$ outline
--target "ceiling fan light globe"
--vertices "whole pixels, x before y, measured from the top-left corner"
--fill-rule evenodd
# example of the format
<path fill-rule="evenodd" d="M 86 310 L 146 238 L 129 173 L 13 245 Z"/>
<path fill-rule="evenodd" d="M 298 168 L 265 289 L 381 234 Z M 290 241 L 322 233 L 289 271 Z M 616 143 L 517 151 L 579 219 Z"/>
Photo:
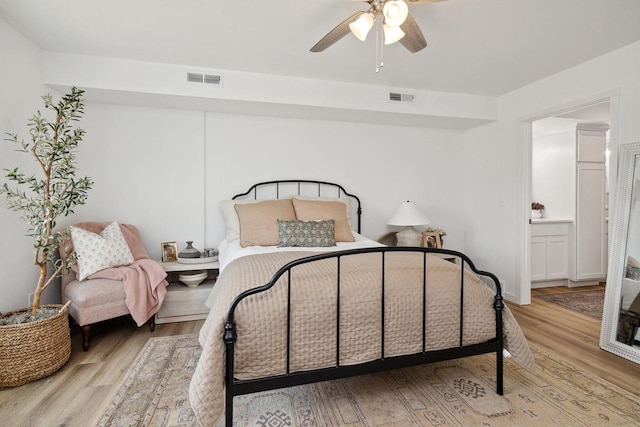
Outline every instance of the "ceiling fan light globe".
<path fill-rule="evenodd" d="M 405 1 L 401 0 L 389 0 L 384 3 L 383 10 L 383 14 L 385 18 L 385 24 L 398 27 L 398 26 L 402 25 L 407 18 L 408 14 L 408 7 Z"/>
<path fill-rule="evenodd" d="M 372 27 L 374 22 L 374 17 L 369 13 L 363 13 L 358 19 L 348 25 L 352 33 L 361 41 L 365 41 L 366 37 L 368 33 Z"/>
<path fill-rule="evenodd" d="M 396 26 L 391 26 L 386 24 L 383 26 L 384 30 L 384 44 L 389 45 L 398 41 L 402 39 L 405 35 L 404 31 L 400 27 Z"/>

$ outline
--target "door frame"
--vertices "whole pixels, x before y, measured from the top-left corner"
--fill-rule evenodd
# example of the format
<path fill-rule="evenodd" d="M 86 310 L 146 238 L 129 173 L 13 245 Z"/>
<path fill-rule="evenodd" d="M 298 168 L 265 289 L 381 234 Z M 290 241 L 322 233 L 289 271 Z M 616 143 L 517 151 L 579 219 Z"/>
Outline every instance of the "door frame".
<path fill-rule="evenodd" d="M 609 101 L 610 107 L 609 164 L 608 185 L 609 195 L 608 206 L 612 208 L 615 197 L 615 188 L 617 173 L 617 158 L 619 142 L 619 104 L 620 90 L 616 89 L 543 110 L 533 114 L 522 117 L 518 120 L 519 143 L 517 151 L 520 167 L 518 186 L 521 197 L 519 203 L 519 209 L 517 225 L 517 238 L 516 247 L 518 252 L 516 258 L 516 276 L 519 278 L 515 296 L 518 304 L 526 305 L 531 303 L 531 291 L 530 268 L 531 258 L 530 253 L 531 235 L 530 216 L 532 157 L 532 125 L 534 121 L 563 114 Z"/>

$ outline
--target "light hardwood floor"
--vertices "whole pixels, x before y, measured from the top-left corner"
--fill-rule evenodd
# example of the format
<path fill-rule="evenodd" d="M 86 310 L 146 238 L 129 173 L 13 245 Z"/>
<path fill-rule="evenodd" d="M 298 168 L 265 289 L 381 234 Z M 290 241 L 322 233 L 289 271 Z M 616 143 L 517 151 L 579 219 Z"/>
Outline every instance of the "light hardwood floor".
<path fill-rule="evenodd" d="M 98 326 L 92 336 L 92 346 L 88 352 L 82 352 L 79 331 L 73 328 L 73 351 L 70 361 L 58 372 L 50 377 L 11 389 L 0 389 L 0 425 L 15 426 L 76 426 L 81 427 L 94 426 L 141 349 L 150 337 L 197 333 L 203 322 L 197 321 L 157 325 L 155 332 L 150 333 L 146 325 L 138 329 L 131 320 L 118 320 Z M 543 290 L 534 290 L 534 296 L 531 306 L 508 305 L 516 317 L 530 343 L 550 353 L 554 353 L 578 367 L 615 384 L 635 394 L 640 397 L 640 366 L 598 349 L 600 321 L 572 312 L 557 305 L 535 298 L 536 292 L 553 292 L 557 287 Z M 560 291 L 574 291 L 580 288 L 560 288 Z"/>
<path fill-rule="evenodd" d="M 565 287 L 534 289 L 532 293 L 532 304 L 528 306 L 519 306 L 508 303 L 509 307 L 518 321 L 529 342 L 546 351 L 557 354 L 577 367 L 590 372 L 640 397 L 640 366 L 599 348 L 600 320 L 568 310 L 558 305 L 534 297 L 541 293 L 566 292 L 578 292 L 603 286 L 603 285 L 580 288 L 569 288 Z"/>
<path fill-rule="evenodd" d="M 122 318 L 95 326 L 92 332 L 91 347 L 87 353 L 82 351 L 80 332 L 77 327 L 72 328 L 72 354 L 68 363 L 59 371 L 51 376 L 16 388 L 0 389 L 0 426 L 51 427 L 55 426 L 82 427 L 95 426 L 141 349 L 150 337 L 156 337 L 197 333 L 202 325 L 203 321 L 196 321 L 156 325 L 153 334 L 146 325 L 138 328 L 131 318 Z"/>

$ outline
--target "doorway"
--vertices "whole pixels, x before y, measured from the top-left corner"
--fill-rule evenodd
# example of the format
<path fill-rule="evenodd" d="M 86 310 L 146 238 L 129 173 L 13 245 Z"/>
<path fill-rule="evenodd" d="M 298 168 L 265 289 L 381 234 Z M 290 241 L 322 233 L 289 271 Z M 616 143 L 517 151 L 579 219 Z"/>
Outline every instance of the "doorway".
<path fill-rule="evenodd" d="M 531 300 L 531 289 L 546 286 L 581 286 L 580 281 L 569 282 L 572 266 L 575 261 L 575 236 L 572 228 L 579 212 L 575 197 L 558 198 L 554 196 L 549 197 L 541 219 L 537 223 L 549 223 L 544 225 L 546 236 L 532 232 L 531 203 L 536 202 L 543 204 L 544 185 L 560 185 L 566 189 L 576 189 L 575 172 L 576 165 L 575 148 L 571 150 L 567 147 L 554 147 L 558 150 L 552 154 L 550 141 L 563 133 L 576 135 L 576 127 L 586 124 L 599 124 L 610 129 L 607 133 L 605 165 L 605 207 L 603 215 L 606 219 L 608 200 L 613 197 L 612 190 L 615 186 L 617 147 L 617 136 L 618 94 L 612 94 L 558 108 L 524 120 L 523 169 L 522 175 L 523 193 L 522 226 L 521 230 L 522 252 L 520 274 L 521 279 L 518 298 L 521 304 L 528 304 Z M 535 156 L 548 156 L 549 161 L 558 163 L 561 159 L 573 158 L 573 165 L 568 168 L 557 168 L 557 172 L 549 174 L 547 181 L 536 188 L 535 174 L 544 173 L 545 167 L 535 163 L 541 160 Z M 552 264 L 549 269 L 541 270 L 539 261 L 541 256 L 545 256 Z M 604 254 L 608 253 L 608 224 L 605 220 L 604 231 Z M 542 143 L 540 151 L 535 145 L 541 135 L 547 135 L 547 141 Z M 570 147 L 576 147 L 574 139 Z M 606 275 L 606 258 L 604 269 Z M 557 254 L 565 254 L 563 258 Z"/>

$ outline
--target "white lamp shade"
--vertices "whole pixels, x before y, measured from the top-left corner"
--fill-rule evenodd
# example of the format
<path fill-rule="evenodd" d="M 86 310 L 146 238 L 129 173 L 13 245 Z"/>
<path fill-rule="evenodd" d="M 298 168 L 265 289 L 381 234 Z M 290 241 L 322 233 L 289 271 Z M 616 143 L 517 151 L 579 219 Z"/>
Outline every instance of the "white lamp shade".
<path fill-rule="evenodd" d="M 408 7 L 406 3 L 402 0 L 389 0 L 384 3 L 383 10 L 383 14 L 385 18 L 385 24 L 392 26 L 398 26 L 402 25 L 407 18 L 408 14 Z"/>
<path fill-rule="evenodd" d="M 430 220 L 421 212 L 413 202 L 408 201 L 403 203 L 402 203 L 396 211 L 388 221 L 388 225 L 397 226 L 417 226 L 430 224 Z"/>
<path fill-rule="evenodd" d="M 404 37 L 405 35 L 404 31 L 400 27 L 394 26 L 390 26 L 385 23 L 383 27 L 384 29 L 384 44 L 389 45 L 398 41 Z"/>
<path fill-rule="evenodd" d="M 374 19 L 373 15 L 367 12 L 361 15 L 358 19 L 348 25 L 351 31 L 356 37 L 362 41 L 365 41 L 367 35 L 374 23 Z"/>

